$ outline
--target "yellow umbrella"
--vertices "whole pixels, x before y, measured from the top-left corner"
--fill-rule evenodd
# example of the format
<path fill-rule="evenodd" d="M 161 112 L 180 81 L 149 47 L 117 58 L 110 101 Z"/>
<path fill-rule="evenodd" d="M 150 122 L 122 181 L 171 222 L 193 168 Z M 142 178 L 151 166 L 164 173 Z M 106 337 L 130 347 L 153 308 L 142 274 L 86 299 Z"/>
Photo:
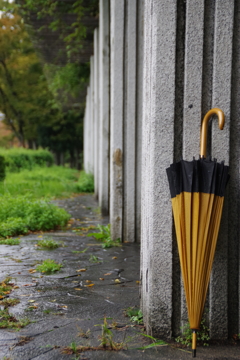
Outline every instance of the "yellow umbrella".
<path fill-rule="evenodd" d="M 192 343 L 193 357 L 196 357 L 196 353 L 197 331 L 199 330 L 209 283 L 211 270 L 214 257 L 222 212 L 224 193 L 229 178 L 228 171 L 229 167 L 224 165 L 224 163 L 217 163 L 216 159 L 206 158 L 207 127 L 208 121 L 212 115 L 217 114 L 219 122 L 219 128 L 222 130 L 224 126 L 224 113 L 219 108 L 213 108 L 205 116 L 202 123 L 201 146 L 201 151 L 199 160 L 187 161 L 182 160 L 171 165 L 167 170 L 169 184 L 179 253 L 182 275 L 183 279 L 189 318 L 190 326 L 193 332 Z"/>

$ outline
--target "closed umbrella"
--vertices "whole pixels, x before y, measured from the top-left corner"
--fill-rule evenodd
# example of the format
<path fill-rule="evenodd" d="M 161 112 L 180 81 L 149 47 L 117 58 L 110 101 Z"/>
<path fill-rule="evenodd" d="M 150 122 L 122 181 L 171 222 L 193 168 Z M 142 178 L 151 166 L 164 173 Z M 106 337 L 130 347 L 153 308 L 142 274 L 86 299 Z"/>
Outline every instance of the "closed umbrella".
<path fill-rule="evenodd" d="M 219 108 L 213 108 L 205 116 L 202 123 L 200 156 L 199 160 L 187 161 L 182 160 L 173 164 L 166 170 L 170 188 L 173 213 L 176 232 L 179 255 L 188 311 L 190 326 L 193 332 L 192 343 L 193 357 L 196 356 L 197 331 L 199 330 L 208 288 L 220 224 L 222 213 L 225 189 L 229 178 L 228 171 L 229 167 L 210 158 L 206 158 L 206 150 L 208 122 L 212 115 L 218 115 L 219 127 L 222 130 L 224 126 L 224 113 Z"/>

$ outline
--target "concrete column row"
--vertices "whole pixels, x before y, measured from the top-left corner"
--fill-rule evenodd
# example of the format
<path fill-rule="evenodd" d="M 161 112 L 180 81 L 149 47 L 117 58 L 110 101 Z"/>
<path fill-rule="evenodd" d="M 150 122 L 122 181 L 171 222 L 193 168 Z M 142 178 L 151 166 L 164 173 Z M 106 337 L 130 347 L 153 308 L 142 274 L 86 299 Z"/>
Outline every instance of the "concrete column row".
<path fill-rule="evenodd" d="M 143 44 L 143 0 L 121 0 L 115 1 L 101 0 L 99 4 L 100 11 L 99 18 L 99 28 L 94 31 L 94 54 L 90 61 L 91 69 L 89 93 L 86 100 L 84 143 L 84 165 L 87 172 L 92 172 L 94 176 L 95 194 L 104 215 L 109 214 L 113 238 L 131 242 L 140 241 L 141 190 L 141 136 L 142 102 L 142 68 Z"/>
<path fill-rule="evenodd" d="M 200 0 L 177 0 L 100 0 L 99 27 L 94 34 L 94 54 L 90 61 L 91 65 L 90 83 L 87 93 L 84 123 L 84 163 L 86 171 L 94 174 L 96 195 L 103 214 L 109 214 L 113 238 L 128 242 L 141 241 L 141 303 L 148 332 L 160 336 L 168 337 L 179 334 L 181 326 L 187 322 L 186 303 L 181 278 L 166 169 L 173 162 L 182 159 L 190 160 L 199 154 L 201 120 L 210 107 L 220 107 L 226 114 L 226 124 L 224 130 L 220 133 L 214 120 L 209 129 L 208 152 L 230 165 L 231 179 L 225 201 L 223 216 L 210 285 L 205 315 L 208 321 L 212 338 L 223 339 L 240 332 L 240 247 L 239 243 L 240 175 L 239 170 L 240 148 L 240 24 L 240 6 L 238 1 Z"/>

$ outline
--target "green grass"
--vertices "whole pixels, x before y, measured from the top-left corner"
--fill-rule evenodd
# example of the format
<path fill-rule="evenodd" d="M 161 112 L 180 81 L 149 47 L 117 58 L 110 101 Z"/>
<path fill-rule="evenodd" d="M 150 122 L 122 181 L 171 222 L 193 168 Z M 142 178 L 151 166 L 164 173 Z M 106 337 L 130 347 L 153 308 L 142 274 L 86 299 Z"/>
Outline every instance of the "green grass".
<path fill-rule="evenodd" d="M 94 179 L 92 174 L 88 174 L 83 171 L 80 174 L 78 184 L 78 191 L 81 192 L 86 192 L 90 193 L 94 192 Z"/>
<path fill-rule="evenodd" d="M 30 231 L 46 231 L 65 226 L 70 216 L 65 210 L 49 203 L 51 199 L 69 197 L 77 193 L 85 191 L 92 191 L 93 178 L 82 171 L 79 178 L 79 171 L 60 166 L 44 167 L 35 167 L 31 170 L 24 169 L 17 173 L 8 172 L 5 180 L 0 183 L 0 237 L 6 238 L 22 234 L 26 234 Z M 17 244 L 17 240 L 9 240 L 1 244 L 6 244 L 13 245 Z M 56 245 L 50 246 L 41 245 L 47 248 L 52 248 Z"/>
<path fill-rule="evenodd" d="M 46 237 L 43 239 L 38 241 L 37 246 L 41 248 L 50 249 L 55 249 L 61 246 L 62 246 L 62 244 L 53 240 L 52 238 Z"/>
<path fill-rule="evenodd" d="M 42 264 L 38 265 L 36 268 L 37 271 L 44 273 L 48 275 L 60 270 L 61 269 L 63 265 L 55 262 L 55 261 L 51 259 L 47 259 L 43 261 Z"/>
<path fill-rule="evenodd" d="M 31 194 L 36 198 L 48 197 L 51 198 L 59 198 L 68 197 L 73 194 L 85 192 L 94 192 L 94 187 L 93 176 L 85 173 L 84 171 L 79 172 L 79 171 L 61 166 L 53 166 L 51 167 L 36 167 L 31 170 L 25 169 L 17 173 L 8 172 L 4 181 L 0 183 L 0 195 L 4 195 L 6 194 L 14 196 L 27 194 Z"/>
<path fill-rule="evenodd" d="M 30 171 L 25 169 L 18 173 L 13 173 L 7 172 L 6 178 L 4 182 L 0 182 L 0 195 L 8 194 L 14 196 L 28 194 L 32 194 L 36 198 L 40 198 L 45 197 L 54 198 L 67 197 L 74 193 L 79 193 L 78 174 L 80 173 L 76 170 L 71 169 L 60 166 L 53 166 L 51 167 L 37 167 Z"/>
<path fill-rule="evenodd" d="M 17 239 L 10 238 L 6 239 L 0 240 L 0 245 L 18 245 L 20 244 L 20 240 L 16 238 Z"/>

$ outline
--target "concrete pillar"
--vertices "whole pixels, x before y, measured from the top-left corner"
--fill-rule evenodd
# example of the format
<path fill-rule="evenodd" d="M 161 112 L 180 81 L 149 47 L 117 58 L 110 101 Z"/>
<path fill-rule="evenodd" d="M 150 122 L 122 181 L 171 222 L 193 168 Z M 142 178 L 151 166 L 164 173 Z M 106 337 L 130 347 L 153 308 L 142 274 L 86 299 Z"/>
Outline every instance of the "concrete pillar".
<path fill-rule="evenodd" d="M 228 2 L 206 0 L 184 1 L 145 0 L 144 17 L 144 75 L 142 163 L 142 230 L 141 263 L 142 295 L 141 303 L 148 332 L 160 336 L 179 335 L 181 323 L 185 322 L 187 317 L 184 295 L 182 290 L 177 247 L 172 219 L 170 195 L 165 169 L 174 161 L 178 161 L 182 157 L 188 161 L 199 154 L 200 132 L 202 118 L 211 107 L 220 107 L 226 114 L 226 124 L 224 130 L 220 132 L 215 119 L 210 126 L 208 151 L 212 156 L 229 164 L 231 178 L 228 187 L 210 284 L 208 311 L 206 315 L 209 319 L 211 338 L 224 339 L 240 332 L 240 244 L 239 240 L 240 228 L 239 218 L 240 202 L 240 175 L 239 170 L 240 148 L 240 106 L 239 102 L 240 86 L 240 5 L 232 0 Z"/>
<path fill-rule="evenodd" d="M 94 56 L 91 56 L 90 61 L 90 112 L 89 116 L 90 126 L 90 142 L 91 146 L 90 157 L 90 165 L 89 172 L 93 174 L 94 174 L 94 165 L 95 145 L 95 129 L 94 104 Z"/>
<path fill-rule="evenodd" d="M 224 130 L 220 132 L 216 120 L 212 124 L 212 155 L 220 161 L 225 160 L 226 164 L 229 164 L 230 147 L 231 105 L 232 77 L 232 60 L 233 38 L 234 10 L 234 0 L 231 0 L 226 3 L 218 1 L 216 2 L 215 11 L 215 29 L 213 49 L 213 80 L 212 107 L 219 107 L 225 112 L 225 123 Z M 228 208 L 229 199 L 227 194 L 224 206 L 220 230 L 212 273 L 210 287 L 210 332 L 212 338 L 228 338 L 228 257 L 225 255 L 228 254 L 228 239 L 229 227 L 231 227 L 231 223 L 229 223 Z"/>
<path fill-rule="evenodd" d="M 110 24 L 110 7 L 109 0 L 100 0 L 99 7 L 99 78 L 99 121 L 100 125 L 99 136 L 99 158 L 100 156 L 99 165 L 99 204 L 103 215 L 108 215 L 109 211 L 109 117 L 110 95 L 110 81 L 109 77 L 110 73 L 109 69 L 110 65 L 109 41 L 110 29 L 109 30 Z"/>
<path fill-rule="evenodd" d="M 123 140 L 124 94 L 124 24 L 125 0 L 111 0 L 111 32 L 110 39 L 111 53 L 110 57 L 111 61 L 110 69 L 111 73 L 110 80 L 111 94 L 110 117 L 110 188 L 110 219 L 112 235 L 113 239 L 122 238 L 122 227 L 123 215 L 122 211 L 123 205 Z"/>
<path fill-rule="evenodd" d="M 136 129 L 136 157 L 135 184 L 136 188 L 135 189 L 135 240 L 140 243 L 141 237 L 141 201 L 142 167 L 142 127 L 143 105 L 143 38 L 144 16 L 144 0 L 137 0 L 137 45 L 136 54 L 137 58 L 136 69 Z"/>
<path fill-rule="evenodd" d="M 143 36 L 142 31 L 143 27 L 142 14 L 143 1 L 129 0 L 127 1 L 112 1 L 111 3 L 111 124 L 110 173 L 110 220 L 112 228 L 112 236 L 115 238 L 121 238 L 123 241 L 132 242 L 140 240 L 140 203 L 141 181 L 141 145 L 142 111 L 142 72 Z"/>
<path fill-rule="evenodd" d="M 124 48 L 125 54 L 125 68 L 124 115 L 124 123 L 123 130 L 124 128 L 123 145 L 124 149 L 123 162 L 123 212 L 123 239 L 130 242 L 135 242 L 135 222 L 136 210 L 135 206 L 136 196 L 135 190 L 136 178 L 136 139 L 136 102 L 137 60 L 137 0 L 131 0 L 126 2 L 125 19 L 125 44 Z"/>
<path fill-rule="evenodd" d="M 165 170 L 173 160 L 174 150 L 175 85 L 176 45 L 176 36 L 177 8 L 176 1 L 152 0 L 145 0 L 145 33 L 144 70 L 143 129 L 143 157 L 142 172 L 143 176 L 142 197 L 142 301 L 144 313 L 144 319 L 148 332 L 162 336 L 171 336 L 172 320 L 172 214 L 167 178 Z"/>
<path fill-rule="evenodd" d="M 204 0 L 196 0 L 195 3 L 188 1 L 186 5 L 186 13 L 187 19 L 185 27 L 186 31 L 185 48 L 185 61 L 184 84 L 183 132 L 183 159 L 192 161 L 194 155 L 197 159 L 198 158 L 200 146 L 200 137 L 202 102 L 202 75 L 203 71 L 202 67 L 203 55 L 204 19 Z M 183 283 L 181 283 L 181 326 L 184 326 L 188 321 L 188 316 L 185 298 Z"/>
<path fill-rule="evenodd" d="M 100 161 L 99 154 L 99 132 L 100 128 L 99 123 L 99 33 L 98 29 L 95 29 L 94 32 L 94 188 L 95 198 L 98 199 L 99 185 L 99 159 Z"/>
<path fill-rule="evenodd" d="M 91 160 L 91 152 L 92 148 L 91 137 L 91 92 L 90 87 L 89 85 L 87 89 L 86 104 L 84 120 L 84 170 L 88 173 L 90 172 L 91 164 L 90 166 Z"/>

